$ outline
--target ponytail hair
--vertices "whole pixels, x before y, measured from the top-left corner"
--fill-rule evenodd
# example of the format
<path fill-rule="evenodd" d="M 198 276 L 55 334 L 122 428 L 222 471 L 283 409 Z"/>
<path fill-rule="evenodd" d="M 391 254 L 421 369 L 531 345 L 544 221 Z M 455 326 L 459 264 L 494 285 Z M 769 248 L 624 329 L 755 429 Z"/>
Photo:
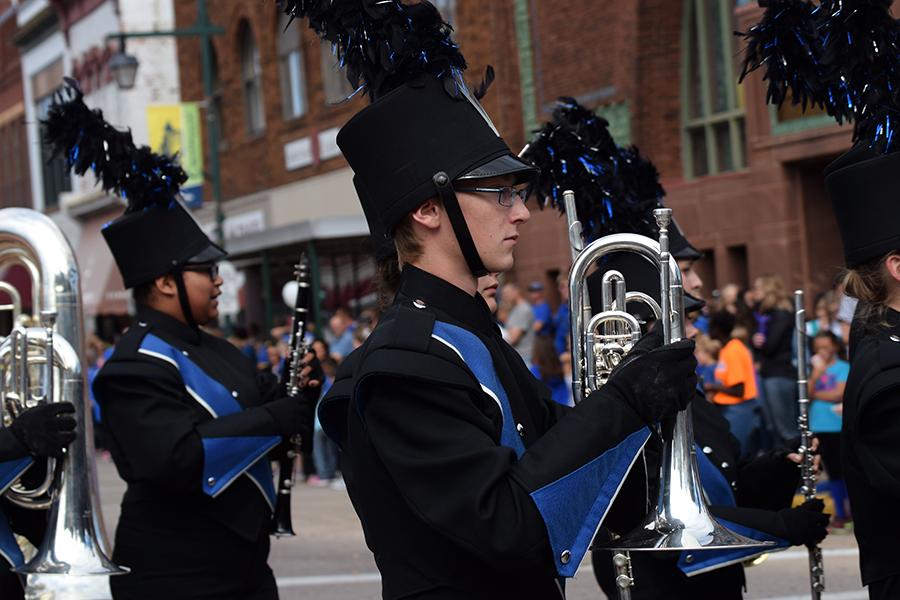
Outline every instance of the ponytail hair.
<path fill-rule="evenodd" d="M 870 261 L 855 268 L 846 270 L 843 277 L 843 281 L 846 294 L 859 300 L 859 306 L 857 310 L 857 317 L 865 326 L 882 326 L 887 325 L 886 320 L 887 311 L 892 291 L 892 279 L 886 269 L 885 262 L 888 257 L 900 253 L 895 250 L 881 257 Z"/>
<path fill-rule="evenodd" d="M 392 254 L 387 257 L 378 259 L 376 263 L 377 288 L 378 306 L 380 312 L 383 312 L 393 304 L 394 299 L 399 287 L 401 272 L 397 254 Z"/>

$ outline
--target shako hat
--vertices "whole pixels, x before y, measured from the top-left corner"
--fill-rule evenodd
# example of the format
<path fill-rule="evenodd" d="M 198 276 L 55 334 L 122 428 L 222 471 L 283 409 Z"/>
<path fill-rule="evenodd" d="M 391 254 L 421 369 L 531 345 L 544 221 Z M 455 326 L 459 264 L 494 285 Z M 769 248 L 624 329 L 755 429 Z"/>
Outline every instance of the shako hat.
<path fill-rule="evenodd" d="M 900 250 L 900 153 L 879 154 L 865 144 L 859 144 L 827 166 L 825 173 L 825 185 L 832 203 L 843 244 L 846 267 L 854 268 L 894 250 Z"/>
<path fill-rule="evenodd" d="M 459 94 L 449 94 L 441 81 L 429 76 L 422 76 L 388 93 L 352 117 L 337 135 L 337 143 L 354 172 L 358 188 L 363 186 L 367 195 L 360 201 L 366 204 L 365 211 L 378 216 L 389 233 L 404 216 L 427 200 L 436 196 L 434 176 L 443 171 L 451 181 L 509 175 L 519 181 L 532 179 L 536 169 L 518 159 L 493 127 L 484 112 L 467 90 L 460 88 Z"/>
<path fill-rule="evenodd" d="M 352 86 L 368 95 L 373 103 L 358 113 L 338 132 L 337 143 L 354 172 L 354 183 L 365 213 L 377 256 L 383 258 L 390 253 L 392 231 L 403 217 L 430 198 L 441 198 L 469 269 L 476 277 L 486 273 L 452 187 L 454 181 L 512 175 L 517 182 L 531 179 L 537 170 L 514 156 L 478 102 L 494 76 L 491 68 L 477 91 L 470 91 L 461 76 L 467 62 L 451 38 L 452 28 L 444 22 L 438 10 L 427 1 L 407 5 L 397 0 L 342 0 L 311 2 L 298 0 L 279 0 L 280 9 L 293 18 L 307 18 L 311 27 L 331 45 Z"/>
<path fill-rule="evenodd" d="M 179 187 L 188 178 L 180 166 L 167 156 L 155 154 L 147 146 L 135 147 L 130 131 L 120 131 L 105 121 L 100 110 L 87 108 L 83 100 L 83 94 L 75 80 L 65 78 L 66 85 L 57 95 L 50 107 L 45 122 L 45 139 L 55 154 L 65 157 L 69 169 L 81 176 L 92 169 L 103 189 L 126 200 L 125 214 L 103 227 L 102 234 L 116 262 L 126 288 L 131 288 L 176 271 L 188 263 L 204 263 L 217 261 L 226 255 L 225 251 L 210 240 L 178 199 Z"/>

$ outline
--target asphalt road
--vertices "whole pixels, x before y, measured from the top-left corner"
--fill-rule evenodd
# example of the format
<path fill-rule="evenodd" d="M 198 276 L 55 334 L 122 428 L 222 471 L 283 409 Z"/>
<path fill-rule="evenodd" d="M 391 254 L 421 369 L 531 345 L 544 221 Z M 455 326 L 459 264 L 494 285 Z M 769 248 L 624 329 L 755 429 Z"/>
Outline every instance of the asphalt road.
<path fill-rule="evenodd" d="M 293 521 L 298 537 L 273 540 L 270 563 L 276 575 L 282 600 L 314 600 L 380 599 L 380 580 L 373 560 L 365 545 L 360 527 L 345 492 L 326 488 L 314 488 L 301 484 L 295 488 L 293 503 Z M 810 597 L 808 589 L 807 555 L 805 550 L 792 549 L 772 555 L 760 565 L 746 569 L 748 584 L 747 600 L 804 600 Z M 823 545 L 825 558 L 827 590 L 823 600 L 865 600 L 867 596 L 860 585 L 858 571 L 858 553 L 853 535 L 829 536 Z M 119 503 L 124 487 L 111 463 L 98 461 L 102 506 L 109 535 L 112 539 L 119 511 Z M 604 599 L 595 581 L 588 560 L 567 587 L 569 600 Z"/>

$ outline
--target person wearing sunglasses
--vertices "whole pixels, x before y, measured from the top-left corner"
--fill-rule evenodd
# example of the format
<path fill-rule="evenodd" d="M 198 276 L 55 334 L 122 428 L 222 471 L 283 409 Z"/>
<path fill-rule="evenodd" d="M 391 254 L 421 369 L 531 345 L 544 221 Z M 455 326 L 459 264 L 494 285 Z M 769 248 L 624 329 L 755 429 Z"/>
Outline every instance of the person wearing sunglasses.
<path fill-rule="evenodd" d="M 308 447 L 312 440 L 312 411 L 319 392 L 320 375 L 311 379 L 312 367 L 306 364 L 300 382 L 304 392 L 295 398 L 286 396 L 278 380 L 258 377 L 254 364 L 227 340 L 206 333 L 201 327 L 216 323 L 221 281 L 217 264 L 227 253 L 210 240 L 178 199 L 178 185 L 187 178 L 182 169 L 165 157 L 134 146 L 130 134 L 114 128 L 84 104 L 81 92 L 72 81 L 50 109 L 48 141 L 77 173 L 92 168 L 108 191 L 128 199 L 124 214 L 102 228 L 102 234 L 136 306 L 135 319 L 93 381 L 93 392 L 102 410 L 109 449 L 120 476 L 127 484 L 115 537 L 113 560 L 131 571 L 109 579 L 114 599 L 204 598 L 276 599 L 278 595 L 274 577 L 267 563 L 271 517 L 276 497 L 268 453 L 299 432 Z M 126 159 L 109 162 L 109 155 Z M 136 175 L 133 165 L 144 169 Z"/>

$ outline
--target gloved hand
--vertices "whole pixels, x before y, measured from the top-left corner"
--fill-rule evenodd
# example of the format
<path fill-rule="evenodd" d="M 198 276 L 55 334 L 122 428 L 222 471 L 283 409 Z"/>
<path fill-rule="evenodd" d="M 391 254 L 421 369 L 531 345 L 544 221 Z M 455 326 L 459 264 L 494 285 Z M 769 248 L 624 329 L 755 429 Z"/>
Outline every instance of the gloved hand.
<path fill-rule="evenodd" d="M 819 543 L 826 537 L 829 518 L 828 514 L 823 514 L 824 504 L 819 498 L 805 502 L 798 507 L 779 510 L 776 516 L 776 522 L 780 531 L 777 535 L 787 540 L 793 545 L 802 545 L 813 546 Z"/>
<path fill-rule="evenodd" d="M 694 356 L 694 342 L 689 339 L 649 349 L 657 338 L 650 338 L 642 349 L 640 341 L 617 368 L 613 370 L 606 385 L 634 410 L 646 423 L 653 424 L 687 407 L 694 395 L 697 382 L 696 370 L 697 362 Z"/>
<path fill-rule="evenodd" d="M 314 411 L 316 403 L 302 393 L 296 397 L 283 397 L 263 405 L 265 409 L 269 412 L 277 426 L 279 435 L 289 439 L 296 435 L 300 435 L 304 451 L 312 448 L 312 438 L 314 418 Z"/>
<path fill-rule="evenodd" d="M 61 457 L 65 448 L 76 439 L 75 427 L 77 422 L 74 417 L 75 407 L 71 402 L 56 402 L 42 404 L 26 410 L 19 415 L 8 428 L 18 440 L 34 456 L 44 457 L 48 456 L 56 458 Z"/>

